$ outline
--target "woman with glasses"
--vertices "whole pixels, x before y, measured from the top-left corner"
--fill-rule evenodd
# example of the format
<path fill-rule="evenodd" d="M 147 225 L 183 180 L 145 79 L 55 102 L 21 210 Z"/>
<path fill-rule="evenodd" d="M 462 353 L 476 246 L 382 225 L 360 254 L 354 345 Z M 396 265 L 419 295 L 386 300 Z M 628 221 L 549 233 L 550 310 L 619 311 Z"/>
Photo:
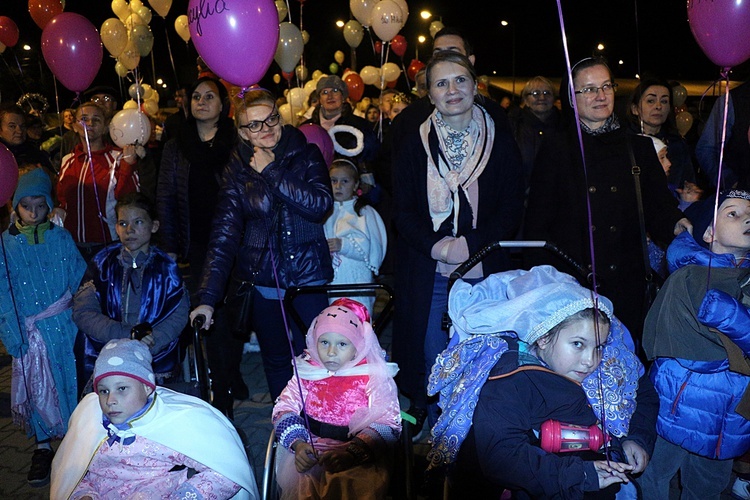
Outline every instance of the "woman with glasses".
<path fill-rule="evenodd" d="M 222 172 L 237 141 L 236 129 L 229 116 L 230 104 L 227 90 L 219 80 L 211 77 L 198 79 L 187 94 L 187 117 L 176 130 L 171 131 L 172 136 L 163 149 L 157 189 L 157 211 L 160 222 L 161 247 L 175 258 L 190 263 L 188 286 L 192 296 L 196 293 L 209 243 L 211 223 L 217 202 Z M 239 370 L 243 342 L 231 339 L 223 323 L 219 322 L 207 339 L 208 358 L 211 366 L 215 406 L 223 411 L 231 410 L 232 396 L 236 399 L 246 399 L 248 395 Z"/>
<path fill-rule="evenodd" d="M 235 105 L 235 119 L 241 139 L 225 169 L 199 292 L 199 305 L 191 314 L 191 319 L 202 313 L 206 318 L 206 328 L 210 325 L 215 309 L 225 298 L 225 290 L 228 284 L 227 305 L 242 300 L 236 315 L 228 318 L 234 330 L 256 331 L 272 402 L 276 399 L 292 376 L 292 354 L 285 335 L 286 329 L 280 301 L 288 287 L 325 284 L 333 278 L 331 258 L 322 223 L 333 204 L 331 185 L 325 161 L 317 146 L 309 144 L 298 129 L 281 123 L 274 96 L 267 90 L 247 91 Z M 295 308 L 307 324 L 328 305 L 326 295 L 300 296 L 295 302 Z M 291 321 L 295 357 L 305 348 L 305 335 Z M 237 321 L 245 314 L 247 322 Z"/>
<path fill-rule="evenodd" d="M 606 62 L 600 58 L 587 58 L 576 64 L 572 71 L 574 92 L 571 96 L 565 81 L 562 93 L 569 117 L 573 116 L 571 105 L 577 104 L 585 161 L 585 172 L 576 124 L 570 118 L 567 129 L 550 137 L 544 141 L 538 153 L 531 179 L 524 229 L 526 239 L 552 241 L 579 263 L 591 266 L 590 243 L 595 251 L 595 269 L 599 292 L 612 300 L 618 316 L 631 332 L 636 340 L 640 340 L 645 312 L 646 267 L 644 261 L 635 182 L 639 181 L 646 230 L 656 242 L 666 245 L 680 232 L 693 229 L 691 224 L 677 208 L 677 201 L 668 190 L 666 178 L 649 138 L 631 135 L 622 127 L 613 111 L 617 85 Z M 528 251 L 529 264 L 553 264 L 561 271 L 576 275 L 569 265 L 546 252 Z M 633 174 L 633 163 L 640 168 L 639 180 Z"/>

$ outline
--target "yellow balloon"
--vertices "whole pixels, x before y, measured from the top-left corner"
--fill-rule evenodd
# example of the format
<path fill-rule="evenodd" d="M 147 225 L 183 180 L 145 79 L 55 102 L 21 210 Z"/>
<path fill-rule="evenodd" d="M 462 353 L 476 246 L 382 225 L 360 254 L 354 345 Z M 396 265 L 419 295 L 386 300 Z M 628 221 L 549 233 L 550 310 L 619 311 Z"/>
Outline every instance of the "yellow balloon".
<path fill-rule="evenodd" d="M 339 64 L 343 64 L 345 57 L 344 53 L 340 50 L 337 50 L 334 55 L 334 60 Z"/>
<path fill-rule="evenodd" d="M 131 13 L 130 8 L 125 0 L 113 0 L 111 4 L 111 8 L 114 13 L 120 20 L 124 22 Z"/>
<path fill-rule="evenodd" d="M 154 116 L 158 113 L 159 109 L 158 103 L 157 103 L 152 100 L 148 99 L 143 101 L 142 102 L 142 107 L 145 112 L 150 116 Z"/>
<path fill-rule="evenodd" d="M 310 36 L 307 30 L 302 30 L 301 33 L 303 44 L 307 44 L 309 42 Z"/>
<path fill-rule="evenodd" d="M 136 13 L 140 8 L 144 6 L 144 5 L 141 0 L 130 0 L 130 4 L 129 6 L 131 10 L 131 12 Z"/>
<path fill-rule="evenodd" d="M 275 84 L 279 84 L 281 81 L 281 76 L 278 74 L 274 74 L 273 76 L 273 80 Z"/>
<path fill-rule="evenodd" d="M 139 17 L 143 20 L 145 25 L 149 24 L 152 18 L 152 14 L 151 10 L 147 7 L 145 6 L 141 6 L 136 13 L 137 13 Z"/>
<path fill-rule="evenodd" d="M 141 17 L 137 14 L 134 13 L 127 17 L 127 19 L 123 22 L 128 30 L 132 30 L 135 26 L 142 25 L 146 24 Z"/>
<path fill-rule="evenodd" d="M 119 61 L 117 61 L 115 65 L 115 71 L 118 76 L 122 78 L 126 77 L 128 73 L 128 69 Z"/>
<path fill-rule="evenodd" d="M 138 109 L 138 104 L 136 100 L 131 99 L 127 101 L 123 104 L 123 109 L 127 110 L 128 109 Z"/>
<path fill-rule="evenodd" d="M 118 57 L 126 47 L 128 40 L 127 30 L 122 22 L 118 19 L 114 18 L 109 18 L 102 25 L 100 35 L 103 43 L 105 47 L 113 57 Z"/>
<path fill-rule="evenodd" d="M 691 113 L 687 111 L 683 111 L 675 116 L 676 125 L 679 133 L 684 137 L 691 128 L 693 124 L 694 119 Z"/>
<path fill-rule="evenodd" d="M 188 24 L 188 19 L 187 15 L 181 15 L 176 18 L 175 23 L 175 27 L 176 31 L 181 38 L 187 43 L 190 39 L 190 34 Z"/>
<path fill-rule="evenodd" d="M 127 70 L 131 70 L 135 69 L 138 65 L 140 60 L 140 54 L 137 47 L 135 43 L 131 39 L 128 43 L 124 51 L 117 58 Z"/>
<path fill-rule="evenodd" d="M 282 22 L 286 17 L 288 13 L 288 8 L 287 10 L 286 2 L 283 0 L 276 0 L 275 2 L 276 10 L 277 8 L 279 22 Z"/>
<path fill-rule="evenodd" d="M 172 4 L 172 0 L 149 0 L 150 6 L 156 11 L 158 15 L 164 18 L 166 17 L 170 9 Z"/>

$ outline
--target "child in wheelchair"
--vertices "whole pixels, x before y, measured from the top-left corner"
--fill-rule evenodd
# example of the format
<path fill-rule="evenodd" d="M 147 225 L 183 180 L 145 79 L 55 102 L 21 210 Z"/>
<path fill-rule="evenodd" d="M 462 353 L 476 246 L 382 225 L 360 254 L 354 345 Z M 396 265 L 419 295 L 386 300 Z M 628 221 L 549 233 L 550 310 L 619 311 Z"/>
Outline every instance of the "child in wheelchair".
<path fill-rule="evenodd" d="M 430 376 L 430 393 L 440 393 L 441 416 L 433 430 L 433 447 L 428 456 L 430 469 L 447 470 L 450 497 L 457 499 L 466 488 L 497 498 L 504 488 L 512 492 L 512 498 L 614 498 L 620 488 L 633 499 L 636 494 L 630 475 L 643 471 L 653 450 L 658 399 L 633 349 L 629 333 L 613 314 L 611 302 L 580 286 L 573 278 L 548 266 L 496 274 L 473 286 L 459 280 L 449 296 L 449 311 L 456 331 L 447 350 L 439 356 Z"/>
<path fill-rule="evenodd" d="M 279 445 L 276 474 L 283 498 L 348 498 L 367 499 L 384 498 L 388 487 L 390 449 L 398 440 L 401 430 L 398 392 L 393 378 L 398 370 L 396 365 L 387 361 L 372 328 L 366 306 L 349 299 L 338 299 L 315 318 L 307 333 L 307 350 L 296 359 L 298 377 L 293 377 L 278 399 L 273 410 L 273 421 Z"/>

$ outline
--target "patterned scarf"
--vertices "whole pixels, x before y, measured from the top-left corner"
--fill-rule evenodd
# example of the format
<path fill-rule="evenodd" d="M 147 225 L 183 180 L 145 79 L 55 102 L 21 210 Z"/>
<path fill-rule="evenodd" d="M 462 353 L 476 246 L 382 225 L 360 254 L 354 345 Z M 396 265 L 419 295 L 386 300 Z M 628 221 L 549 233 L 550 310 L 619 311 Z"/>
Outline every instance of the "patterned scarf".
<path fill-rule="evenodd" d="M 428 203 L 434 231 L 438 230 L 443 222 L 453 213 L 453 232 L 457 231 L 460 206 L 458 190 L 462 190 L 467 200 L 469 199 L 467 188 L 479 178 L 487 164 L 494 144 L 495 128 L 494 123 L 486 111 L 480 106 L 475 104 L 472 109 L 472 118 L 468 129 L 461 131 L 454 130 L 444 121 L 440 112 L 435 109 L 428 119 L 420 126 L 420 133 L 427 156 L 427 183 Z M 430 145 L 431 134 L 435 134 L 439 145 L 437 158 L 433 157 Z"/>
<path fill-rule="evenodd" d="M 616 130 L 620 128 L 619 120 L 615 114 L 612 114 L 605 122 L 602 126 L 596 129 L 592 129 L 585 124 L 581 120 L 580 124 L 582 131 L 588 134 L 593 136 L 600 135 Z"/>

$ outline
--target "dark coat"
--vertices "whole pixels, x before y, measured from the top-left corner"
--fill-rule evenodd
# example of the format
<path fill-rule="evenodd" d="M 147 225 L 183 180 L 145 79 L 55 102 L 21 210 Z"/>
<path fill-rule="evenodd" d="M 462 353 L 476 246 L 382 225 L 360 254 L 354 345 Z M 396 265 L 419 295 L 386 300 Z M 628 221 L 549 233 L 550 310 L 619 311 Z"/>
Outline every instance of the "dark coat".
<path fill-rule="evenodd" d="M 548 138 L 542 145 L 532 174 L 524 228 L 525 239 L 551 241 L 581 265 L 591 265 L 586 192 L 590 195 L 597 279 L 600 293 L 612 300 L 617 315 L 636 338 L 640 338 L 644 315 L 645 271 L 632 167 L 628 150 L 628 137 L 632 146 L 636 161 L 641 170 L 640 183 L 642 188 L 646 230 L 655 241 L 665 246 L 672 242 L 675 223 L 684 216 L 677 208 L 677 202 L 668 189 L 666 179 L 650 139 L 629 136 L 623 128 L 597 136 L 582 134 L 586 156 L 587 179 L 584 175 L 577 134 L 574 128 Z M 530 251 L 526 253 L 530 265 L 549 264 L 580 278 L 570 266 L 548 252 Z"/>
<path fill-rule="evenodd" d="M 524 177 L 526 186 L 528 186 L 529 181 L 535 160 L 537 154 L 545 137 L 557 131 L 561 130 L 561 119 L 559 110 L 553 107 L 551 114 L 547 120 L 543 121 L 532 112 L 528 106 L 517 111 L 513 111 L 509 117 L 512 128 L 521 153 L 524 170 Z"/>
<path fill-rule="evenodd" d="M 400 381 L 402 390 L 410 394 L 425 390 L 424 379 L 424 343 L 437 263 L 431 256 L 431 247 L 445 236 L 451 236 L 451 225 L 445 222 L 438 232 L 434 231 L 428 205 L 427 186 L 427 157 L 418 129 L 410 132 L 395 160 L 394 167 L 394 213 L 398 236 L 396 252 L 396 314 L 394 320 L 393 356 L 400 366 Z M 520 155 L 510 131 L 496 128 L 494 142 L 489 162 L 479 178 L 479 207 L 477 217 L 477 228 L 461 235 L 467 238 L 470 255 L 496 240 L 512 239 L 521 218 L 523 201 L 523 184 Z M 509 263 L 504 253 L 495 251 L 482 262 L 484 276 L 509 269 Z M 446 222 L 453 220 L 451 215 Z"/>
<path fill-rule="evenodd" d="M 188 189 L 190 162 L 182 153 L 176 140 L 172 138 L 164 147 L 158 181 L 157 194 L 157 212 L 160 223 L 159 233 L 162 247 L 166 252 L 178 254 L 184 257 L 188 255 L 190 244 L 189 202 Z"/>
<path fill-rule="evenodd" d="M 274 258 L 281 288 L 330 281 L 333 276 L 331 258 L 323 228 L 323 221 L 333 202 L 330 179 L 322 154 L 316 146 L 308 143 L 300 131 L 290 126 L 284 126 L 281 138 L 274 150 L 276 159 L 259 174 L 249 166 L 253 148 L 243 142 L 236 148 L 224 173 L 199 294 L 201 303 L 213 306 L 222 298 L 231 271 L 238 280 L 251 281 L 256 270 L 255 285 L 276 287 L 272 264 Z"/>
<path fill-rule="evenodd" d="M 336 120 L 335 125 L 347 125 L 355 127 L 363 133 L 363 151 L 358 155 L 352 158 L 336 153 L 336 158 L 346 158 L 368 162 L 374 161 L 377 155 L 380 143 L 371 126 L 365 119 L 353 114 L 352 108 L 348 103 L 344 103 L 341 116 Z M 343 147 L 347 149 L 353 149 L 356 145 L 356 139 L 350 134 L 336 134 L 336 141 Z M 319 105 L 314 111 L 310 119 L 302 124 L 310 123 L 320 125 L 320 118 L 321 108 Z"/>

